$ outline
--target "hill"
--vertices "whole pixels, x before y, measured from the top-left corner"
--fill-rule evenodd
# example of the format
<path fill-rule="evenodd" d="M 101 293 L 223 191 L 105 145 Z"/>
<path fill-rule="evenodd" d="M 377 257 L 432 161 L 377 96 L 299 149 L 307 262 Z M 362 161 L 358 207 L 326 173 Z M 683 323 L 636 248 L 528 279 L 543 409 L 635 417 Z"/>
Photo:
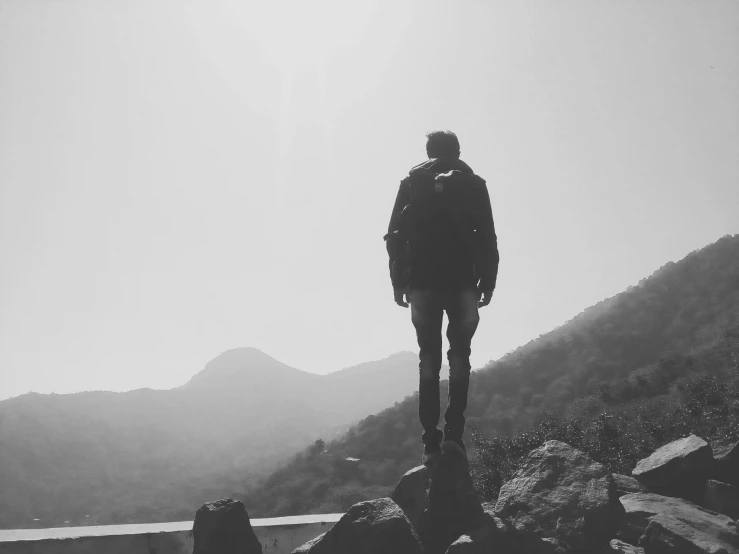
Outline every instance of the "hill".
<path fill-rule="evenodd" d="M 193 509 L 210 499 L 232 494 L 234 488 L 267 472 L 274 463 L 315 441 L 319 436 L 334 437 L 350 423 L 396 402 L 417 388 L 416 355 L 405 352 L 326 375 L 311 374 L 288 366 L 253 348 L 238 348 L 219 355 L 185 385 L 169 390 L 142 389 L 123 393 L 97 391 L 62 395 L 28 394 L 0 402 L 0 528 L 168 521 L 192 518 Z"/>
<path fill-rule="evenodd" d="M 603 461 L 617 450 L 622 471 L 639 451 L 666 440 L 677 427 L 668 425 L 658 414 L 672 414 L 682 425 L 706 432 L 732 432 L 734 399 L 739 398 L 738 350 L 734 341 L 739 318 L 739 235 L 725 237 L 675 263 L 670 262 L 637 285 L 582 312 L 563 325 L 472 374 L 467 415 L 469 428 L 478 431 L 476 442 L 480 449 L 480 482 L 487 497 L 497 494 L 495 481 L 513 467 L 501 468 L 495 464 L 516 460 L 516 444 L 521 452 L 545 435 L 555 439 L 564 433 L 574 433 L 584 441 L 596 433 L 614 433 L 624 445 L 638 439 L 642 444 L 587 452 Z M 419 463 L 421 430 L 417 418 L 417 398 L 413 395 L 393 407 L 363 420 L 340 439 L 332 442 L 320 453 L 317 448 L 306 450 L 259 485 L 247 488 L 242 496 L 251 513 L 259 517 L 344 510 L 357 501 L 384 495 L 405 471 Z M 713 404 L 726 418 L 716 421 L 700 418 L 714 412 Z M 569 434 L 567 441 L 582 446 Z"/>

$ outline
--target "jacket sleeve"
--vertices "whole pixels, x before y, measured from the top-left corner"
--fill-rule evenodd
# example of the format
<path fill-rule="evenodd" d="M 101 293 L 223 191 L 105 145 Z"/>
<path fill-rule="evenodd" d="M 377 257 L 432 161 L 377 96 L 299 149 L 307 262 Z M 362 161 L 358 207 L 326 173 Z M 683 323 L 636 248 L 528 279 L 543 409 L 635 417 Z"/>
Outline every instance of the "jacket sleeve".
<path fill-rule="evenodd" d="M 399 232 L 401 214 L 404 208 L 410 203 L 410 199 L 407 180 L 403 180 L 400 185 L 398 191 L 388 227 L 388 232 L 384 237 L 389 258 L 389 266 L 391 281 L 394 288 L 404 288 L 410 285 L 406 281 L 406 268 L 398 267 L 403 263 L 402 256 Z"/>
<path fill-rule="evenodd" d="M 483 181 L 480 190 L 480 195 L 478 209 L 478 219 L 476 232 L 479 234 L 479 246 L 480 248 L 478 260 L 479 264 L 478 273 L 480 277 L 479 288 L 482 290 L 493 290 L 496 285 L 499 262 L 499 253 L 490 200 L 487 187 Z"/>

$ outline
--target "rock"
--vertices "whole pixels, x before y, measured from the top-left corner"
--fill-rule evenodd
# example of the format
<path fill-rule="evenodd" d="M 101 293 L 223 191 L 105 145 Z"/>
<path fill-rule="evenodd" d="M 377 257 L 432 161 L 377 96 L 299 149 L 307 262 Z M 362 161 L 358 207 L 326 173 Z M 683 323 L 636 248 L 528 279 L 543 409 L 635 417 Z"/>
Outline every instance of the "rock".
<path fill-rule="evenodd" d="M 629 476 L 618 474 L 613 474 L 613 478 L 616 484 L 617 495 L 620 497 L 626 494 L 638 492 L 649 492 L 636 478 Z"/>
<path fill-rule="evenodd" d="M 706 485 L 703 499 L 700 505 L 707 509 L 715 511 L 728 516 L 735 520 L 739 518 L 739 487 L 713 480 L 709 480 Z"/>
<path fill-rule="evenodd" d="M 461 535 L 468 532 L 483 513 L 482 505 L 474 489 L 465 453 L 454 443 L 450 441 L 442 444 L 442 453 L 430 476 L 428 508 L 428 520 L 421 534 L 425 545 L 433 544 L 433 549 L 448 546 Z"/>
<path fill-rule="evenodd" d="M 735 439 L 720 439 L 711 442 L 715 462 L 710 478 L 739 487 L 739 442 Z"/>
<path fill-rule="evenodd" d="M 508 528 L 504 522 L 490 513 L 484 513 L 479 519 L 472 531 L 457 538 L 446 550 L 446 554 L 486 554 L 491 552 L 510 553 L 520 551 L 513 545 L 508 533 Z"/>
<path fill-rule="evenodd" d="M 242 502 L 231 499 L 223 499 L 207 503 L 197 510 L 193 526 L 194 547 L 193 554 L 262 554 L 262 547 L 255 535 L 250 523 L 248 514 Z"/>
<path fill-rule="evenodd" d="M 644 547 L 646 554 L 739 554 L 739 550 L 732 545 L 716 537 L 702 532 L 684 521 L 664 515 L 659 514 L 652 518 L 647 528 L 644 535 L 640 540 L 640 545 Z"/>
<path fill-rule="evenodd" d="M 623 516 L 623 508 L 618 499 L 614 479 L 605 467 L 569 445 L 559 441 L 548 441 L 543 445 L 531 452 L 523 465 L 501 489 L 494 514 L 510 524 L 514 532 L 520 535 L 542 539 L 557 539 L 573 550 L 586 550 L 607 546 L 618 530 Z"/>
<path fill-rule="evenodd" d="M 419 466 L 410 470 L 403 475 L 394 490 L 391 496 L 392 500 L 400 507 L 416 529 L 419 523 L 420 518 L 428 505 L 429 472 L 425 466 Z"/>
<path fill-rule="evenodd" d="M 317 544 L 322 541 L 326 533 L 320 535 L 302 545 L 293 551 L 292 554 L 308 554 L 312 552 L 318 552 Z M 314 551 L 314 547 L 316 548 Z"/>
<path fill-rule="evenodd" d="M 617 539 L 611 539 L 609 546 L 597 552 L 597 554 L 645 554 L 644 548 L 637 546 L 635 546 Z"/>
<path fill-rule="evenodd" d="M 713 537 L 716 541 L 729 544 L 734 548 L 739 547 L 739 536 L 735 522 L 726 516 L 701 507 L 689 501 L 680 498 L 666 497 L 651 493 L 633 493 L 623 496 L 620 500 L 625 509 L 625 514 L 618 538 L 632 544 L 639 544 L 640 537 L 646 533 L 647 528 L 655 517 L 670 518 L 681 522 L 709 537 Z M 645 547 L 647 554 L 651 551 L 658 552 L 660 547 L 655 545 L 657 541 L 656 536 L 661 535 L 662 531 L 653 530 L 654 537 L 648 541 L 650 545 Z M 675 526 L 670 525 L 670 530 Z"/>
<path fill-rule="evenodd" d="M 328 532 L 294 550 L 293 554 L 423 554 L 423 549 L 418 536 L 400 507 L 389 498 L 382 498 L 354 504 Z"/>
<path fill-rule="evenodd" d="M 647 458 L 640 460 L 631 474 L 651 492 L 667 496 L 675 496 L 697 501 L 701 498 L 704 485 L 713 466 L 713 457 L 711 446 L 705 441 L 694 434 L 662 446 Z"/>

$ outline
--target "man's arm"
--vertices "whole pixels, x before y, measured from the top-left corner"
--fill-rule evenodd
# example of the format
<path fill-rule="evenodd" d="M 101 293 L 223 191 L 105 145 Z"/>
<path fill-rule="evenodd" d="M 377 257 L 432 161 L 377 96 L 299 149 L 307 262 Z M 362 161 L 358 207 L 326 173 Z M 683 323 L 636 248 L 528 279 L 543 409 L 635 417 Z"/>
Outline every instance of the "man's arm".
<path fill-rule="evenodd" d="M 384 237 L 389 258 L 389 269 L 396 303 L 403 307 L 408 307 L 408 288 L 409 284 L 402 279 L 403 272 L 393 265 L 400 264 L 399 256 L 400 254 L 399 250 L 402 246 L 399 241 L 398 231 L 400 224 L 400 215 L 404 208 L 408 205 L 410 201 L 408 189 L 408 184 L 404 179 L 401 183 L 398 191 L 388 227 L 388 232 Z M 404 295 L 406 298 L 405 302 L 403 299 Z"/>
<path fill-rule="evenodd" d="M 499 262 L 499 254 L 489 194 L 484 180 L 480 189 L 480 199 L 478 207 L 478 225 L 476 230 L 479 235 L 479 269 L 480 281 L 478 287 L 483 296 L 480 307 L 485 306 L 489 303 L 496 285 Z"/>

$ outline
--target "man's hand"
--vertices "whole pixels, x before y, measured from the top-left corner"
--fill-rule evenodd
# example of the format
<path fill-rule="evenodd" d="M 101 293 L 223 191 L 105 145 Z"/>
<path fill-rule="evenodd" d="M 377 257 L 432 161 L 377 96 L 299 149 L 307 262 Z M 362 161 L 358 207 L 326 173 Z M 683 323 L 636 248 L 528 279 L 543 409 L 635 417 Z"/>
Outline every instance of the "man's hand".
<path fill-rule="evenodd" d="M 394 290 L 394 299 L 397 304 L 402 307 L 407 308 L 410 302 L 410 288 L 398 288 Z"/>
<path fill-rule="evenodd" d="M 480 308 L 487 306 L 490 302 L 492 298 L 493 293 L 493 289 L 481 290 L 483 289 L 478 289 L 477 293 L 478 295 L 478 300 L 477 307 Z"/>

